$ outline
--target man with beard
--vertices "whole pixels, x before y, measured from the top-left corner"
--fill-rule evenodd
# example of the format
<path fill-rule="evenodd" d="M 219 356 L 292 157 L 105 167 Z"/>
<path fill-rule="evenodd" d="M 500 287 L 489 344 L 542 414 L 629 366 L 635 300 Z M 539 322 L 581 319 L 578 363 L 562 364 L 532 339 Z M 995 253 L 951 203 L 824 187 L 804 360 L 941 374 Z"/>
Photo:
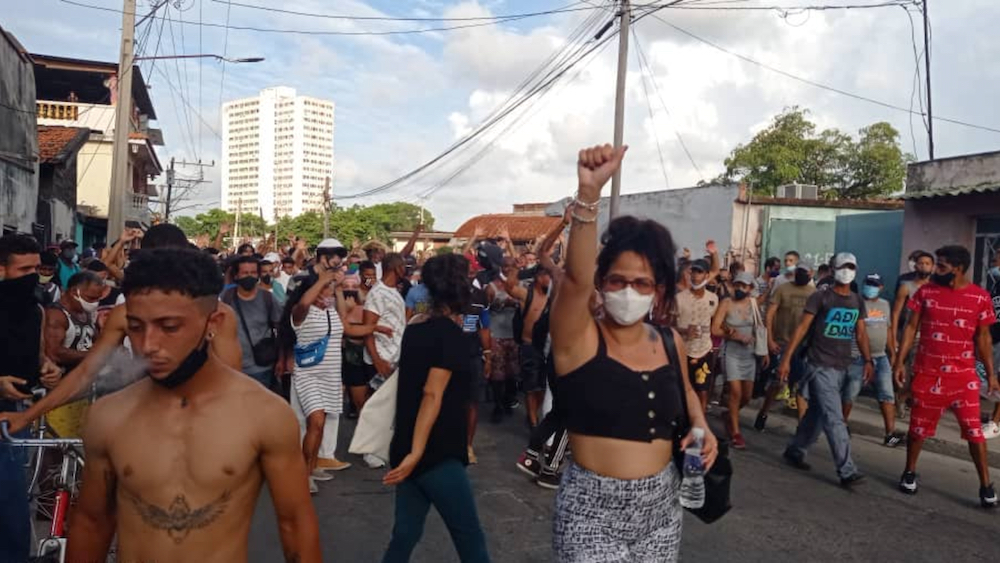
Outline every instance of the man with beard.
<path fill-rule="evenodd" d="M 304 462 L 298 444 L 298 424 L 289 406 L 282 399 L 223 363 L 208 350 L 223 321 L 217 296 L 222 289 L 222 276 L 212 259 L 196 250 L 162 249 L 142 252 L 128 266 L 123 287 L 127 309 L 127 331 L 135 352 L 148 362 L 148 377 L 120 392 L 98 401 L 91 408 L 84 436 L 86 459 L 80 495 L 70 520 L 66 560 L 71 561 L 103 561 L 117 532 L 118 558 L 125 561 L 247 561 L 251 519 L 265 478 L 273 501 L 286 561 L 320 561 L 317 519 L 310 500 Z"/>
<path fill-rule="evenodd" d="M 40 383 L 53 385 L 57 382 L 61 371 L 43 357 L 43 311 L 35 299 L 41 248 L 30 235 L 10 234 L 0 238 L 0 339 L 3 345 L 0 349 L 0 419 L 15 414 L 24 400 L 30 399 L 30 391 Z M 28 561 L 31 534 L 23 451 L 0 442 L 0 561 Z"/>

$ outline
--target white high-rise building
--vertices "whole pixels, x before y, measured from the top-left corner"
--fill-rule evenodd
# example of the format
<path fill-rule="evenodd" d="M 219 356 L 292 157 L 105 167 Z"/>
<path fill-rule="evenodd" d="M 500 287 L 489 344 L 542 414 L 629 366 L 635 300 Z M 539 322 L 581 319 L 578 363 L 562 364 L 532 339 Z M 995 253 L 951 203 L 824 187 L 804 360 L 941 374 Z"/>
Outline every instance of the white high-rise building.
<path fill-rule="evenodd" d="M 322 209 L 325 181 L 334 174 L 334 102 L 298 95 L 294 89 L 285 87 L 263 89 L 258 96 L 226 102 L 222 107 L 222 209 L 232 213 L 261 214 L 269 223 L 283 216 L 295 216 L 307 211 Z"/>

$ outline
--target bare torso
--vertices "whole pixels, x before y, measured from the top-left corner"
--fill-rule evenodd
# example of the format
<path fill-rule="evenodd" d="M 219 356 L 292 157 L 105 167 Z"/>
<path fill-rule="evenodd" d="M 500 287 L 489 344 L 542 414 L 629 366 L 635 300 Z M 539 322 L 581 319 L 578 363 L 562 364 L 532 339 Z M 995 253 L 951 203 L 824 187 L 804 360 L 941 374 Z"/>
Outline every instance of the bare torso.
<path fill-rule="evenodd" d="M 529 290 L 534 292 L 529 309 L 523 314 L 523 331 L 521 337 L 521 343 L 531 343 L 533 331 L 535 325 L 541 316 L 547 304 L 548 298 L 547 294 L 538 290 L 534 286 Z"/>
<path fill-rule="evenodd" d="M 260 462 L 258 407 L 266 400 L 272 400 L 263 387 L 245 376 L 228 370 L 216 375 L 218 383 L 209 393 L 188 400 L 165 394 L 150 380 L 144 380 L 111 397 L 102 414 L 108 417 L 100 427 L 117 429 L 107 439 L 107 454 L 118 486 L 107 494 L 115 494 L 119 561 L 246 561 L 250 523 L 263 480 Z"/>

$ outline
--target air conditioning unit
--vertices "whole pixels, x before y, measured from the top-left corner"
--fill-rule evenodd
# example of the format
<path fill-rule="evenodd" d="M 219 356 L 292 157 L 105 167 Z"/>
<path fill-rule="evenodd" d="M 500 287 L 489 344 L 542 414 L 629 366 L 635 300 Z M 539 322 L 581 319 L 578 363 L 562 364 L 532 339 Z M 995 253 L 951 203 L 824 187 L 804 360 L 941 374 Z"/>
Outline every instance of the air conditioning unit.
<path fill-rule="evenodd" d="M 777 198 L 815 200 L 819 199 L 819 187 L 815 185 L 791 184 L 779 186 L 776 191 Z"/>

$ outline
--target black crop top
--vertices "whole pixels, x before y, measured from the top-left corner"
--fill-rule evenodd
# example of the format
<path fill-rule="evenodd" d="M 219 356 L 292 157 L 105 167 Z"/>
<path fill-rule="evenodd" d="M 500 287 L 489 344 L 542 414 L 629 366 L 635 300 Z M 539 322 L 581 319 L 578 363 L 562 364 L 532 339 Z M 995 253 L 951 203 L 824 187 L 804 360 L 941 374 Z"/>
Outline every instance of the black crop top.
<path fill-rule="evenodd" d="M 673 440 L 678 420 L 683 412 L 677 368 L 673 365 L 665 365 L 648 372 L 637 372 L 608 356 L 606 342 L 598 326 L 599 345 L 596 356 L 574 371 L 557 378 L 558 391 L 557 408 L 569 431 L 584 435 L 650 442 L 656 439 Z"/>

